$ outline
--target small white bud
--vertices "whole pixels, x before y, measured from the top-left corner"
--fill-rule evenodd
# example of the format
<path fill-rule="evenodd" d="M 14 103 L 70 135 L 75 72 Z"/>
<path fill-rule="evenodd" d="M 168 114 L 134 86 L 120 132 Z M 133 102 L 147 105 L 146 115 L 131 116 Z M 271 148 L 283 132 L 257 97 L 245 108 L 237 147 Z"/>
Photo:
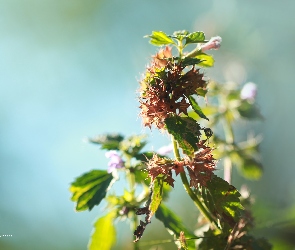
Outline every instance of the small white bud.
<path fill-rule="evenodd" d="M 220 36 L 215 36 L 217 37 L 212 37 L 209 41 L 201 46 L 201 49 L 203 52 L 207 50 L 214 49 L 219 49 L 221 45 L 222 39 Z"/>

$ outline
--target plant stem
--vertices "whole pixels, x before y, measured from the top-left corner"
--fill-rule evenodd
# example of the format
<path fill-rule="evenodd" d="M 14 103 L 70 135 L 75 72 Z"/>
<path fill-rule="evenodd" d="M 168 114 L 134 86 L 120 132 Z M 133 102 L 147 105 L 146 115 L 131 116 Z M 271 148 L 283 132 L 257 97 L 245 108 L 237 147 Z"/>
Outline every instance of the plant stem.
<path fill-rule="evenodd" d="M 130 193 L 132 196 L 132 201 L 136 200 L 135 191 L 135 184 L 136 186 L 134 171 L 131 170 L 131 157 L 127 156 L 125 165 L 127 169 L 126 172 L 126 178 L 128 181 L 130 189 Z M 135 212 L 133 210 L 130 220 L 130 226 L 133 233 L 137 228 L 138 224 L 137 216 Z M 133 248 L 135 250 L 139 250 L 139 246 L 136 241 L 135 243 L 134 241 Z M 133 238 L 136 239 L 136 237 L 134 234 Z"/>
<path fill-rule="evenodd" d="M 133 225 L 132 223 L 132 225 L 133 229 L 132 227 L 133 232 L 137 229 L 138 223 L 137 216 L 134 212 L 132 220 Z M 139 247 L 138 242 L 134 242 L 133 247 L 134 250 L 139 250 Z M 136 236 L 133 236 L 135 241 L 136 237 Z"/>
<path fill-rule="evenodd" d="M 225 140 L 227 144 L 232 145 L 233 143 L 234 137 L 232 127 L 230 122 L 228 118 L 226 113 L 225 113 L 223 121 L 223 125 L 225 136 Z M 229 156 L 226 156 L 224 159 L 224 180 L 231 184 L 232 168 L 232 162 Z"/>
<path fill-rule="evenodd" d="M 196 47 L 196 48 L 187 54 L 186 55 L 185 57 L 192 57 L 196 56 L 199 52 L 200 50 L 199 46 Z"/>
<path fill-rule="evenodd" d="M 193 201 L 204 217 L 206 218 L 218 228 L 219 228 L 217 223 L 214 219 L 212 215 L 210 213 L 204 206 L 197 196 L 190 187 L 187 177 L 185 172 L 181 172 L 180 174 L 183 185 L 185 190 Z M 180 161 L 180 156 L 178 148 L 177 143 L 173 137 L 172 135 L 172 140 L 174 153 L 176 160 Z"/>

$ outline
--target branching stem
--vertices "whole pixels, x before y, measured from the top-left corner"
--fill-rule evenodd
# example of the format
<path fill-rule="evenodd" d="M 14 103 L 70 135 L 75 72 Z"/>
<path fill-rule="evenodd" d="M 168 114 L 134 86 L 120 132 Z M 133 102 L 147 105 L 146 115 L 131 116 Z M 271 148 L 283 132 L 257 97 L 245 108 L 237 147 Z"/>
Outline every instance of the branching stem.
<path fill-rule="evenodd" d="M 217 223 L 214 219 L 212 215 L 210 213 L 204 206 L 197 196 L 190 187 L 187 177 L 185 172 L 181 172 L 180 174 L 183 185 L 185 190 L 193 201 L 204 217 L 206 218 L 218 228 L 219 228 Z M 172 141 L 173 145 L 174 153 L 176 160 L 180 161 L 180 156 L 176 140 L 175 140 L 172 135 Z"/>

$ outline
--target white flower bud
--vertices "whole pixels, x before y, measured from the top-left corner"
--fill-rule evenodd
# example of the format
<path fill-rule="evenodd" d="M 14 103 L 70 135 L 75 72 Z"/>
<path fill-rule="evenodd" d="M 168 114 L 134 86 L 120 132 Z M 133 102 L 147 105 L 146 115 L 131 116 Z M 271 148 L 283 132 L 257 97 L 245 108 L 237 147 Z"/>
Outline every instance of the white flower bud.
<path fill-rule="evenodd" d="M 220 48 L 222 40 L 223 39 L 219 36 L 215 36 L 217 37 L 212 37 L 209 41 L 201 46 L 201 49 L 204 53 L 204 51 L 212 49 L 216 49 Z"/>

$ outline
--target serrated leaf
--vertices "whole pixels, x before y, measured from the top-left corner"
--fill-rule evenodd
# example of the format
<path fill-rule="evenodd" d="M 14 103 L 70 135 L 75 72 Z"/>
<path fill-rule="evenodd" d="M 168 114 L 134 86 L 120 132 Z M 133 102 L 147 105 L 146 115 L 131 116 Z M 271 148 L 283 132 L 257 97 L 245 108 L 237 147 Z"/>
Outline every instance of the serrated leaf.
<path fill-rule="evenodd" d="M 191 105 L 193 109 L 200 117 L 209 121 L 209 120 L 205 115 L 195 99 L 191 96 L 189 96 L 189 100 Z"/>
<path fill-rule="evenodd" d="M 174 42 L 172 38 L 168 37 L 169 36 L 162 31 L 153 31 L 151 35 L 147 36 L 151 38 L 150 43 L 156 46 L 161 46 L 169 44 L 174 44 Z"/>
<path fill-rule="evenodd" d="M 204 32 L 195 32 L 188 34 L 186 37 L 186 44 L 195 43 L 201 43 L 205 41 L 205 36 Z"/>
<path fill-rule="evenodd" d="M 100 144 L 102 149 L 113 150 L 118 150 L 119 148 L 119 144 L 124 138 L 122 135 L 118 134 L 104 134 L 106 135 L 101 135 L 94 138 L 89 139 L 89 141 L 95 144 Z"/>
<path fill-rule="evenodd" d="M 189 156 L 193 156 L 194 152 L 198 149 L 197 144 L 199 141 L 199 136 L 201 135 L 200 131 L 200 127 L 198 123 L 196 123 L 194 119 L 189 117 L 185 117 L 173 116 L 175 117 L 170 117 L 165 119 L 165 122 L 168 132 L 174 136 L 174 138 L 178 143 L 181 148 L 182 148 L 183 152 Z"/>
<path fill-rule="evenodd" d="M 184 67 L 192 65 L 200 64 L 201 62 L 201 60 L 197 58 L 185 57 L 181 63 L 182 66 Z"/>
<path fill-rule="evenodd" d="M 163 186 L 163 179 L 159 178 L 156 178 L 153 183 L 152 190 L 151 202 L 149 206 L 149 210 L 150 210 L 153 215 L 157 210 L 160 205 L 162 200 Z"/>
<path fill-rule="evenodd" d="M 189 34 L 189 31 L 185 30 L 180 30 L 182 31 L 175 31 L 173 34 L 174 37 L 180 41 L 182 41 L 186 36 L 187 35 Z"/>
<path fill-rule="evenodd" d="M 198 66 L 203 67 L 213 67 L 214 65 L 214 61 L 215 63 L 213 56 L 207 54 L 202 52 L 198 52 L 198 54 L 193 58 L 199 59 L 201 61 L 198 65 Z"/>
<path fill-rule="evenodd" d="M 93 170 L 84 174 L 76 179 L 71 185 L 70 190 L 73 194 L 71 200 L 77 202 L 76 207 L 76 211 L 83 211 L 88 209 L 91 210 L 95 205 L 99 205 L 102 200 L 106 195 L 106 192 L 113 178 L 112 174 L 107 173 L 107 171 L 101 170 Z"/>
<path fill-rule="evenodd" d="M 178 238 L 180 234 L 181 231 L 183 231 L 185 235 L 186 238 L 191 238 L 195 237 L 195 235 L 187 229 L 184 226 L 181 221 L 176 215 L 176 214 L 169 209 L 163 204 L 161 204 L 155 214 L 156 218 L 162 222 L 170 234 L 174 235 Z M 188 249 L 193 250 L 196 248 L 195 245 L 194 240 L 187 240 L 187 243 Z"/>
<path fill-rule="evenodd" d="M 116 240 L 116 232 L 113 221 L 116 215 L 116 213 L 114 212 L 110 212 L 110 213 L 100 218 L 95 222 L 94 226 L 94 230 L 89 242 L 88 247 L 89 250 L 109 250 L 115 244 Z"/>
<path fill-rule="evenodd" d="M 240 170 L 242 174 L 245 178 L 253 180 L 257 180 L 261 178 L 263 172 L 262 167 L 262 165 L 254 159 L 244 159 L 242 166 L 241 166 Z"/>
<path fill-rule="evenodd" d="M 241 204 L 239 197 L 241 196 L 237 189 L 221 178 L 213 175 L 212 179 L 207 183 L 207 188 L 214 202 L 215 206 L 214 211 L 210 211 L 215 214 L 225 221 L 230 225 L 234 225 L 238 220 L 242 210 L 243 210 L 243 206 Z"/>

